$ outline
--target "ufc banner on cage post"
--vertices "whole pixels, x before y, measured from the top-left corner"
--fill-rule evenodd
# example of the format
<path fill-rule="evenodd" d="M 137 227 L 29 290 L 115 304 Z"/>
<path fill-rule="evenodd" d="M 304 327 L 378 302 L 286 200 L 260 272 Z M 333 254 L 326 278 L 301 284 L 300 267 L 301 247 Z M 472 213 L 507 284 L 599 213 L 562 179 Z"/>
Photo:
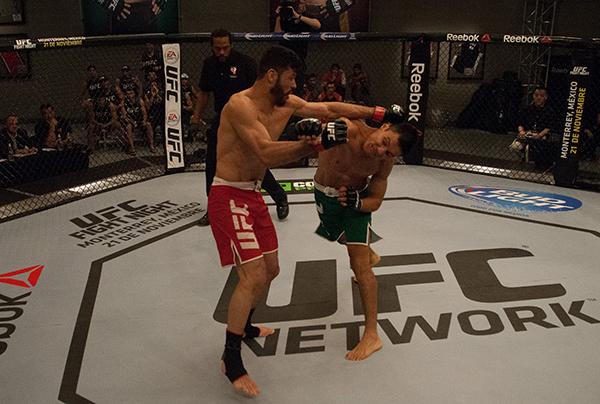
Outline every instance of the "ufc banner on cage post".
<path fill-rule="evenodd" d="M 407 100 L 407 122 L 413 125 L 424 134 L 428 95 L 430 62 L 430 41 L 422 39 L 412 42 L 409 69 L 409 82 Z M 403 156 L 404 162 L 408 164 L 422 164 L 423 158 L 423 136 L 420 136 L 417 144 L 412 148 L 411 152 Z"/>
<path fill-rule="evenodd" d="M 573 186 L 577 178 L 579 164 L 580 144 L 583 134 L 584 122 L 584 112 L 590 97 L 589 92 L 591 81 L 590 77 L 592 73 L 592 64 L 589 59 L 579 58 L 575 58 L 569 74 L 569 85 L 566 102 L 566 111 L 563 123 L 557 161 L 554 173 L 555 184 L 561 186 Z"/>
<path fill-rule="evenodd" d="M 163 44 L 162 49 L 164 61 L 165 101 L 165 127 L 166 131 L 165 136 L 166 168 L 168 173 L 174 170 L 182 170 L 185 168 L 183 135 L 181 116 L 181 93 L 180 78 L 181 72 L 180 67 L 181 59 L 180 48 L 179 44 Z"/>

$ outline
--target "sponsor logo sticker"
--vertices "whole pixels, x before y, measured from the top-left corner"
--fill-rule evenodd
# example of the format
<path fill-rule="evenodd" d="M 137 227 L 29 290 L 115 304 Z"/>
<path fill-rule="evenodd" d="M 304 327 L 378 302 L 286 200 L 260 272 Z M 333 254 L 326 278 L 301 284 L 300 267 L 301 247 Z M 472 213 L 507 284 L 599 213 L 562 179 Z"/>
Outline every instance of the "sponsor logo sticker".
<path fill-rule="evenodd" d="M 588 76 L 590 75 L 590 73 L 587 66 L 574 66 L 572 70 L 570 72 L 571 75 L 575 75 Z"/>
<path fill-rule="evenodd" d="M 172 111 L 168 113 L 168 123 L 167 121 L 168 126 L 176 126 L 179 124 L 180 120 L 179 116 L 176 111 Z"/>
<path fill-rule="evenodd" d="M 177 51 L 174 49 L 168 49 L 165 55 L 165 60 L 166 60 L 168 64 L 173 64 L 177 63 L 179 59 L 179 55 Z"/>
<path fill-rule="evenodd" d="M 582 201 L 568 196 L 557 194 L 517 189 L 502 188 L 481 186 L 457 185 L 449 187 L 450 192 L 463 198 L 483 203 L 489 206 L 493 206 L 502 208 L 506 210 L 542 213 L 547 212 L 563 212 L 576 210 L 582 206 Z"/>
<path fill-rule="evenodd" d="M 446 41 L 453 42 L 479 42 L 480 40 L 480 35 L 478 34 L 460 34 L 448 33 L 446 36 Z"/>
<path fill-rule="evenodd" d="M 29 267 L 14 271 L 6 273 L 0 274 L 0 283 L 16 286 L 24 288 L 32 288 L 36 286 L 40 276 L 45 266 L 39 265 L 35 265 Z"/>
<path fill-rule="evenodd" d="M 243 36 L 248 40 L 254 40 L 269 39 L 274 38 L 278 36 L 277 33 L 247 33 Z"/>
<path fill-rule="evenodd" d="M 27 298 L 32 295 L 32 290 L 24 293 L 23 289 L 32 289 L 36 286 L 44 268 L 44 265 L 34 265 L 28 267 L 0 274 L 0 291 L 0 355 L 4 354 L 7 350 L 9 341 L 13 340 L 13 335 L 17 329 L 17 323 L 14 322 L 24 314 L 24 307 L 28 302 Z M 3 287 L 7 285 L 11 285 L 8 287 Z"/>

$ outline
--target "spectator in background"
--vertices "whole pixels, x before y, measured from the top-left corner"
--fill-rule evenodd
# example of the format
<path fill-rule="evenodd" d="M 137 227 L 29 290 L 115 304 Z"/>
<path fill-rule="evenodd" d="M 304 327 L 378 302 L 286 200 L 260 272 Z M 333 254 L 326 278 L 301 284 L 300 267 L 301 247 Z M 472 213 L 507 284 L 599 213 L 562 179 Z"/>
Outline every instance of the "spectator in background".
<path fill-rule="evenodd" d="M 86 80 L 82 98 L 83 98 L 83 106 L 88 108 L 91 104 L 91 102 L 99 97 L 101 93 L 101 87 L 102 85 L 100 79 L 101 76 L 99 75 L 95 66 L 93 65 L 89 65 L 86 70 Z"/>
<path fill-rule="evenodd" d="M 336 87 L 335 91 L 344 98 L 346 90 L 346 77 L 345 72 L 341 69 L 340 64 L 334 63 L 327 72 L 323 75 L 322 80 L 324 87 L 327 83 L 332 82 L 334 83 Z"/>
<path fill-rule="evenodd" d="M 596 160 L 596 150 L 600 145 L 600 111 L 595 114 L 593 123 L 590 127 L 585 129 L 582 137 L 581 138 L 582 146 L 581 155 L 581 159 L 592 160 Z"/>
<path fill-rule="evenodd" d="M 29 137 L 25 129 L 19 127 L 18 118 L 17 114 L 13 113 L 7 116 L 5 120 L 5 127 L 0 132 L 0 158 L 10 159 L 15 155 L 25 156 L 34 154 L 38 151 Z"/>
<path fill-rule="evenodd" d="M 349 79 L 349 83 L 351 95 L 353 101 L 359 104 L 367 105 L 371 104 L 369 84 L 368 78 L 366 74 L 362 69 L 361 64 L 357 63 L 353 65 L 353 71 Z"/>
<path fill-rule="evenodd" d="M 162 52 L 160 51 L 160 47 L 157 47 L 153 44 L 149 42 L 145 44 L 145 48 L 142 56 L 141 69 L 143 73 L 144 80 L 148 81 L 149 79 L 148 74 L 153 71 L 156 75 L 158 81 L 162 81 L 163 73 L 163 61 Z"/>
<path fill-rule="evenodd" d="M 130 67 L 127 65 L 123 65 L 121 69 L 122 75 L 116 79 L 115 88 L 121 100 L 124 101 L 126 98 L 126 94 L 128 90 L 134 90 L 135 94 L 140 94 L 141 83 L 138 77 L 132 74 Z"/>
<path fill-rule="evenodd" d="M 323 88 L 319 82 L 318 78 L 317 78 L 316 74 L 312 73 L 308 76 L 307 81 L 304 86 L 303 93 L 303 99 L 310 102 L 317 102 L 321 93 L 323 92 Z"/>
<path fill-rule="evenodd" d="M 557 124 L 555 111 L 547 104 L 548 94 L 546 87 L 538 86 L 533 93 L 533 102 L 521 111 L 520 115 L 517 122 L 518 128 L 518 138 L 527 146 L 523 149 L 526 159 L 535 162 L 537 168 L 546 169 L 550 167 L 554 161 L 555 155 L 554 156 L 555 149 L 549 138 L 551 133 L 556 131 Z"/>
<path fill-rule="evenodd" d="M 191 82 L 188 74 L 182 72 L 181 77 L 181 83 L 182 105 L 182 123 L 184 133 L 184 137 L 188 140 L 193 140 L 190 134 L 190 130 L 191 120 L 194 112 L 194 108 L 196 101 L 197 90 Z"/>
<path fill-rule="evenodd" d="M 105 76 L 99 76 L 96 67 L 90 64 L 86 70 L 86 80 L 82 96 L 82 105 L 85 113 L 88 118 L 91 114 L 93 105 L 102 94 L 102 80 Z M 88 150 L 95 150 L 95 143 L 91 142 L 93 140 L 88 137 Z M 88 128 L 90 124 L 88 121 Z"/>
<path fill-rule="evenodd" d="M 333 82 L 328 82 L 325 86 L 324 90 L 319 96 L 318 101 L 325 102 L 341 102 L 343 101 L 343 97 L 339 94 L 336 91 L 336 84 Z"/>
<path fill-rule="evenodd" d="M 196 126 L 203 122 L 202 118 L 208 103 L 209 92 L 214 94 L 214 107 L 216 115 L 207 133 L 206 170 L 206 192 L 208 196 L 215 175 L 217 162 L 217 135 L 220 122 L 220 115 L 223 108 L 233 94 L 251 87 L 256 80 L 257 70 L 256 62 L 250 57 L 234 50 L 232 44 L 232 36 L 226 29 L 217 29 L 211 33 L 212 56 L 205 59 L 203 63 L 194 113 L 191 123 Z M 278 219 L 283 220 L 289 215 L 287 196 L 282 188 L 277 182 L 270 170 L 266 170 L 262 185 L 276 203 Z M 207 213 L 200 220 L 200 226 L 206 226 L 210 224 Z"/>
<path fill-rule="evenodd" d="M 96 144 L 98 138 L 102 138 L 104 134 L 114 134 L 116 133 L 119 139 L 124 139 L 124 133 L 118 119 L 118 105 L 111 102 L 109 97 L 103 96 L 96 100 L 93 105 L 89 119 L 88 134 L 88 143 Z M 110 84 L 108 80 L 106 82 Z"/>
<path fill-rule="evenodd" d="M 57 117 L 54 109 L 51 104 L 41 104 L 40 109 L 41 117 L 36 124 L 35 129 L 35 134 L 36 144 L 39 149 L 48 148 L 61 150 L 73 146 L 72 131 L 71 126 L 67 120 L 61 117 Z"/>
<path fill-rule="evenodd" d="M 102 85 L 102 94 L 100 98 L 105 98 L 111 103 L 119 110 L 121 105 L 122 101 L 116 88 L 114 84 L 105 76 L 101 76 L 100 78 Z"/>
<path fill-rule="evenodd" d="M 151 71 L 148 73 L 145 91 L 145 101 L 148 112 L 148 118 L 155 134 L 164 132 L 164 87 L 158 80 L 156 72 Z"/>
<path fill-rule="evenodd" d="M 123 128 L 125 129 L 127 136 L 128 148 L 126 152 L 130 155 L 136 155 L 134 144 L 134 139 L 135 131 L 138 130 L 145 132 L 149 149 L 151 153 L 156 153 L 156 150 L 154 146 L 153 131 L 152 127 L 148 119 L 147 110 L 144 101 L 138 95 L 134 89 L 128 89 L 126 92 L 126 97 L 121 107 L 121 117 Z"/>
<path fill-rule="evenodd" d="M 102 132 L 107 130 L 108 126 L 110 111 L 109 103 L 114 106 L 115 111 L 120 111 L 121 99 L 116 89 L 109 79 L 105 76 L 99 76 L 97 79 L 100 85 L 99 95 L 89 100 L 89 107 L 85 108 L 88 119 L 88 123 L 87 127 L 88 133 L 88 152 L 92 153 L 96 148 L 98 140 L 101 136 Z M 116 125 L 120 130 L 120 125 L 116 121 Z M 115 127 L 113 122 L 113 128 Z"/>

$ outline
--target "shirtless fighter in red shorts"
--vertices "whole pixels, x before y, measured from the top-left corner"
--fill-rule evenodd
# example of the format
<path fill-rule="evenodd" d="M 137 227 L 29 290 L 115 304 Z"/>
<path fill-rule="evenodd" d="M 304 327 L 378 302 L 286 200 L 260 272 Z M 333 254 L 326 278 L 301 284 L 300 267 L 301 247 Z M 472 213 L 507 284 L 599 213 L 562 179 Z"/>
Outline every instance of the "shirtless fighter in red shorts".
<path fill-rule="evenodd" d="M 300 122 L 296 125 L 300 141 L 277 141 L 290 117 L 294 115 L 330 120 L 344 116 L 350 119 L 370 118 L 382 122 L 386 113 L 385 108 L 339 103 L 309 103 L 294 95 L 296 71 L 302 64 L 293 51 L 275 45 L 264 53 L 258 68 L 258 78 L 252 87 L 232 96 L 222 112 L 218 135 L 217 163 L 216 174 L 208 199 L 208 213 L 212 230 L 223 266 L 235 265 L 239 275 L 239 281 L 229 302 L 225 349 L 222 358 L 222 369 L 237 391 L 249 397 L 257 396 L 260 390 L 245 370 L 241 356 L 241 338 L 270 335 L 274 330 L 264 327 L 256 327 L 251 324 L 252 312 L 279 271 L 276 232 L 260 192 L 260 184 L 266 169 L 297 160 L 317 150 L 323 150 L 346 142 L 346 123 L 340 119 L 320 127 Z"/>

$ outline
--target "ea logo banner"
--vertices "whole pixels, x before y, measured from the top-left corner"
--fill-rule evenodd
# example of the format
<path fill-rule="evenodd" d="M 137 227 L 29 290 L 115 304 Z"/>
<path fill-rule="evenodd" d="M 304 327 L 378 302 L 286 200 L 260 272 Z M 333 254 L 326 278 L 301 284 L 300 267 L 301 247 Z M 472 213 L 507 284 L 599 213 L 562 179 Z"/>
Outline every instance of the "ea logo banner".
<path fill-rule="evenodd" d="M 165 55 L 165 60 L 166 60 L 168 64 L 176 64 L 179 60 L 179 54 L 178 49 L 174 48 L 167 48 L 166 52 L 164 53 Z"/>
<path fill-rule="evenodd" d="M 167 124 L 170 126 L 176 126 L 179 124 L 180 120 L 179 116 L 178 116 L 177 112 L 172 111 L 168 113 L 168 117 Z"/>
<path fill-rule="evenodd" d="M 516 189 L 510 189 L 480 186 L 458 185 L 449 187 L 449 191 L 456 195 L 468 199 L 489 204 L 508 209 L 536 212 L 560 212 L 571 211 L 579 208 L 583 205 L 580 200 L 563 195 Z"/>

